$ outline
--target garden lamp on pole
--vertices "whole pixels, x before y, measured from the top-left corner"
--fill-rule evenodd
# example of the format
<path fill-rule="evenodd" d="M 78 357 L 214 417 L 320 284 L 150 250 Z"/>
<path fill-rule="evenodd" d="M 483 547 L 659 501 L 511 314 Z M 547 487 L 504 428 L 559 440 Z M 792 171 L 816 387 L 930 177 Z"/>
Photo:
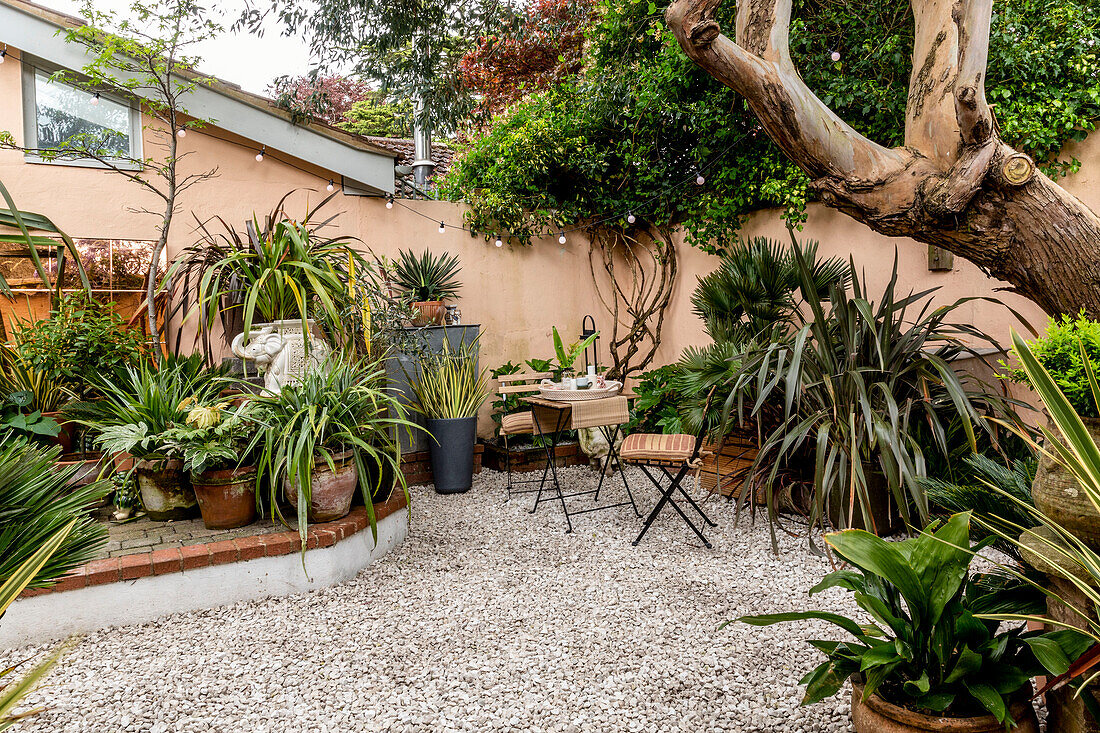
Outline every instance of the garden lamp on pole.
<path fill-rule="evenodd" d="M 598 367 L 598 353 L 597 349 L 598 345 L 599 337 L 593 340 L 591 345 L 585 349 L 585 362 L 586 372 L 589 371 L 589 366 Z M 582 320 L 582 330 L 579 338 L 582 341 L 597 333 L 595 325 L 594 317 L 590 315 L 586 315 Z"/>

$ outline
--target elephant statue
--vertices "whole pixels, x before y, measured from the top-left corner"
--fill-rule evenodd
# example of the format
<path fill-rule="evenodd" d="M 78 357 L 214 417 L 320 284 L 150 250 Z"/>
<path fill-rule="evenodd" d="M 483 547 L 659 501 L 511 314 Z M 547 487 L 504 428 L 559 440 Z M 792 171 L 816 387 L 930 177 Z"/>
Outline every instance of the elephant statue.
<path fill-rule="evenodd" d="M 302 330 L 300 321 L 289 320 L 266 324 L 259 324 L 247 334 L 243 333 L 236 336 L 231 345 L 232 352 L 241 359 L 253 362 L 258 369 L 264 370 L 264 383 L 266 391 L 273 394 L 279 392 L 285 384 L 298 382 L 308 368 L 322 362 L 330 350 L 326 340 L 310 335 L 308 349 L 305 340 L 307 336 Z M 306 321 L 312 330 L 312 321 Z"/>

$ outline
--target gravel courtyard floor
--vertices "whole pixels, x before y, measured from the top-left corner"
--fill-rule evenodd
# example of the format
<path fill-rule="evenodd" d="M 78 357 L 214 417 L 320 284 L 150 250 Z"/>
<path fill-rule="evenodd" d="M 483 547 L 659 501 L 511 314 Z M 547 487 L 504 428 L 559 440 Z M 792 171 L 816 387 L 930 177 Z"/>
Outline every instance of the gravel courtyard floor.
<path fill-rule="evenodd" d="M 844 696 L 801 709 L 798 679 L 820 660 L 804 638 L 838 638 L 833 628 L 815 624 L 756 628 L 723 622 L 743 614 L 819 608 L 852 611 L 841 590 L 808 601 L 806 591 L 829 569 L 826 561 L 807 552 L 806 540 L 780 536 L 781 555 L 772 555 L 765 521 L 734 523 L 734 508 L 723 499 L 705 505 L 719 527 L 708 532 L 715 549 L 706 551 L 683 523 L 668 510 L 638 548 L 629 545 L 641 524 L 628 507 L 582 515 L 568 536 L 560 512 L 548 504 L 530 516 L 531 494 L 505 502 L 503 474 L 484 472 L 467 495 L 439 496 L 429 487 L 413 488 L 411 535 L 403 546 L 344 585 L 302 596 L 235 605 L 87 635 L 30 701 L 49 705 L 48 711 L 24 725 L 28 731 L 113 733 L 117 731 L 191 732 L 466 731 L 847 731 L 848 703 Z M 596 473 L 581 467 L 564 470 L 565 481 L 574 488 L 593 481 Z M 0 653 L 0 665 L 45 651 L 40 648 Z M 643 513 L 654 504 L 656 491 L 636 491 Z M 620 478 L 615 476 L 607 501 L 625 499 Z M 643 487 L 644 477 L 630 473 L 632 486 Z"/>

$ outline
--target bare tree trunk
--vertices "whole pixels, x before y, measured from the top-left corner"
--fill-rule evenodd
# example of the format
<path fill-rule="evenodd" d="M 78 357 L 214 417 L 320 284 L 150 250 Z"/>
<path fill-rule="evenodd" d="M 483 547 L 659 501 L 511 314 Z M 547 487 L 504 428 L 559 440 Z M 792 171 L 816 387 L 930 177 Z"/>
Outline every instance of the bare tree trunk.
<path fill-rule="evenodd" d="M 890 150 L 865 138 L 840 119 L 803 82 L 791 60 L 788 46 L 791 0 L 739 0 L 734 41 L 723 35 L 713 16 L 722 0 L 675 0 L 665 18 L 687 54 L 720 81 L 743 95 L 771 138 L 812 180 L 811 188 L 822 201 L 885 235 L 908 237 L 944 248 L 970 261 L 1055 315 L 1083 310 L 1100 319 L 1100 218 L 1086 205 L 1038 171 L 1034 161 L 999 141 L 986 99 L 984 86 L 993 0 L 912 0 L 916 29 L 904 147 Z"/>

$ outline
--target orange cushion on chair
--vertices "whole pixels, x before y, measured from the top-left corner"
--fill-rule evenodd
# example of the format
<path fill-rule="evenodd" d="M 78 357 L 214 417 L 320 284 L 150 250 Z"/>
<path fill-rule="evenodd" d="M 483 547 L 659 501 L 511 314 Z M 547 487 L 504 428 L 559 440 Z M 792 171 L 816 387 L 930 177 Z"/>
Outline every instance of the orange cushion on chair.
<path fill-rule="evenodd" d="M 649 461 L 666 462 L 686 461 L 690 458 L 694 448 L 696 437 L 691 435 L 681 434 L 631 434 L 624 441 L 620 450 L 620 456 L 625 462 L 642 463 Z"/>
<path fill-rule="evenodd" d="M 533 433 L 535 429 L 533 415 L 532 411 L 526 411 L 502 416 L 501 423 L 501 433 L 507 435 L 524 434 Z"/>

